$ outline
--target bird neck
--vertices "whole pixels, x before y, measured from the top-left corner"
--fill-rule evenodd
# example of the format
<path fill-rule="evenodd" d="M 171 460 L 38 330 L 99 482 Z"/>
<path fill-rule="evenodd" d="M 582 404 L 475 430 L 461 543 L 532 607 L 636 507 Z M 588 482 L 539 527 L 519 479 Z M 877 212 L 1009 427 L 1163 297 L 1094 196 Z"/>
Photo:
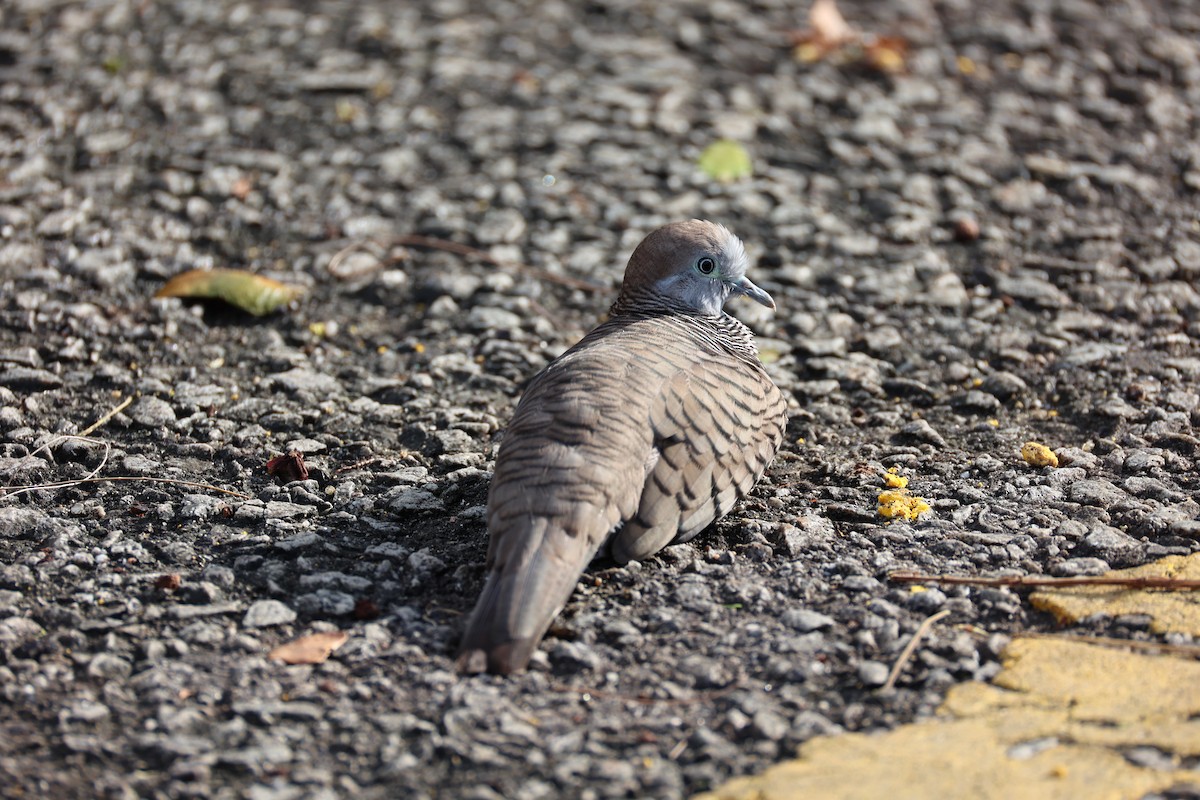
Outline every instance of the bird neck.
<path fill-rule="evenodd" d="M 621 326 L 641 320 L 656 319 L 670 322 L 674 327 L 714 350 L 723 350 L 762 370 L 752 332 L 742 322 L 723 311 L 718 314 L 709 314 L 687 306 L 675 300 L 656 293 L 623 291 L 610 308 L 608 321 L 605 326 Z"/>
<path fill-rule="evenodd" d="M 624 288 L 608 311 L 611 318 L 624 315 L 639 316 L 655 316 L 663 314 L 681 314 L 715 321 L 727 315 L 722 311 L 714 314 L 692 307 L 678 300 L 657 292 L 645 290 Z"/>

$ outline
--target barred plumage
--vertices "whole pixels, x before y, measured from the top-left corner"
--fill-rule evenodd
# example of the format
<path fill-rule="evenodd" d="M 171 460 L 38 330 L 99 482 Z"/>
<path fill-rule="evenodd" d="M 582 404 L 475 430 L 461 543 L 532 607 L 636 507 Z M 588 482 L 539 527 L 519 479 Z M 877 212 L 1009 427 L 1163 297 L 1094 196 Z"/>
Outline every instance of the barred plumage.
<path fill-rule="evenodd" d="M 646 238 L 631 258 L 621 293 L 608 319 L 533 379 L 521 400 L 500 448 L 488 500 L 489 551 L 487 581 L 470 621 L 458 661 L 460 670 L 508 673 L 523 668 L 552 621 L 568 599 L 585 567 L 603 546 L 620 563 L 649 557 L 670 543 L 687 541 L 728 511 L 756 482 L 781 444 L 787 404 L 760 364 L 750 331 L 720 309 L 731 294 L 739 292 L 774 308 L 769 296 L 745 278 L 746 260 L 740 241 L 720 225 L 693 220 L 663 227 Z"/>

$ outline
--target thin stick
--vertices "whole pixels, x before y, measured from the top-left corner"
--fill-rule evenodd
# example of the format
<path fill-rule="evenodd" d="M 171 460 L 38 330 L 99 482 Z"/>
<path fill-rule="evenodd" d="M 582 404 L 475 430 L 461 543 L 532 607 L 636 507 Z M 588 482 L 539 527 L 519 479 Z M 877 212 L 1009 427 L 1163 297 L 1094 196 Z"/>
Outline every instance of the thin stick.
<path fill-rule="evenodd" d="M 107 463 L 111 450 L 111 446 L 107 441 L 80 435 L 61 435 L 51 439 L 28 454 L 25 458 L 32 458 L 42 451 L 48 452 L 54 447 L 67 441 L 74 440 L 100 445 L 104 448 L 104 453 L 98 465 L 82 479 L 76 479 L 80 482 L 94 479 L 103 469 Z M 15 496 L 24 492 L 39 488 L 48 488 L 51 484 L 37 485 L 10 487 L 5 487 L 0 496 L 7 494 Z M 9 492 L 9 488 L 17 490 Z"/>
<path fill-rule="evenodd" d="M 883 691 L 893 689 L 903 668 L 911 658 L 921 641 L 935 623 L 950 614 L 949 609 L 943 609 L 928 617 L 920 624 L 898 657 L 881 689 Z"/>
<path fill-rule="evenodd" d="M 134 398 L 130 395 L 87 428 L 79 433 L 78 436 L 85 437 L 89 435 L 112 419 L 114 416 L 122 411 L 132 403 Z"/>
<path fill-rule="evenodd" d="M 1164 643 L 1122 639 L 1111 637 L 1090 636 L 1062 634 L 1026 632 L 1020 634 L 1020 638 L 1030 638 L 1055 641 L 1066 641 L 1079 643 L 1092 644 L 1105 647 L 1149 651 L 1183 656 L 1200 660 L 1200 646 L 1176 645 Z"/>
<path fill-rule="evenodd" d="M 14 497 L 25 492 L 46 489 L 52 489 L 68 487 L 87 483 L 110 482 L 146 482 L 178 485 L 211 491 L 247 500 L 254 499 L 250 495 L 209 484 L 177 479 L 149 476 L 109 476 L 107 477 L 90 477 L 43 484 L 0 488 L 0 497 Z"/>
<path fill-rule="evenodd" d="M 965 585 L 991 587 L 1035 588 L 1040 587 L 1099 586 L 1121 587 L 1139 589 L 1200 590 L 1200 580 L 1162 577 L 1080 576 L 1058 578 L 1037 576 L 1004 576 L 992 577 L 949 575 L 934 575 L 906 572 L 897 572 L 889 575 L 889 580 L 899 583 L 937 583 L 947 585 Z"/>
<path fill-rule="evenodd" d="M 382 461 L 384 457 L 376 456 L 372 456 L 350 464 L 345 465 L 334 470 L 335 475 L 362 468 L 371 464 Z"/>

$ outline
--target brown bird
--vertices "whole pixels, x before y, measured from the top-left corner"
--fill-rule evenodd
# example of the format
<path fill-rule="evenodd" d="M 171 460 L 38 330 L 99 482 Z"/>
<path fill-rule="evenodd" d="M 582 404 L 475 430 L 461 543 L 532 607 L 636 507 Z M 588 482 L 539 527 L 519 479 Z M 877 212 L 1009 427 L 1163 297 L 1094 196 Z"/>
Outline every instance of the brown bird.
<path fill-rule="evenodd" d="M 662 226 L 645 238 L 630 257 L 621 290 L 608 319 L 537 375 L 524 393 L 500 447 L 488 499 L 489 544 L 486 582 L 469 622 L 457 662 L 459 671 L 509 673 L 523 669 L 553 620 L 566 603 L 582 573 L 603 546 L 618 564 L 647 558 L 669 544 L 687 541 L 728 511 L 757 481 L 780 446 L 786 421 L 786 401 L 760 364 L 750 330 L 722 310 L 731 295 L 743 295 L 774 310 L 772 297 L 745 277 L 748 262 L 742 242 L 722 225 L 696 220 Z"/>

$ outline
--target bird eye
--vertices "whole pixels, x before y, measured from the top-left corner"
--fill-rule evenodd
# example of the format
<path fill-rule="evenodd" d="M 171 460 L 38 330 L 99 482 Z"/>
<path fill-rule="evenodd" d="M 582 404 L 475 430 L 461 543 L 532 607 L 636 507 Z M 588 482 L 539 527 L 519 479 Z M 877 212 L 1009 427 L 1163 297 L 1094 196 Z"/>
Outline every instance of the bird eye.
<path fill-rule="evenodd" d="M 711 257 L 705 257 L 700 258 L 696 265 L 697 269 L 704 275 L 711 275 L 715 269 L 716 265 L 715 261 Z"/>

